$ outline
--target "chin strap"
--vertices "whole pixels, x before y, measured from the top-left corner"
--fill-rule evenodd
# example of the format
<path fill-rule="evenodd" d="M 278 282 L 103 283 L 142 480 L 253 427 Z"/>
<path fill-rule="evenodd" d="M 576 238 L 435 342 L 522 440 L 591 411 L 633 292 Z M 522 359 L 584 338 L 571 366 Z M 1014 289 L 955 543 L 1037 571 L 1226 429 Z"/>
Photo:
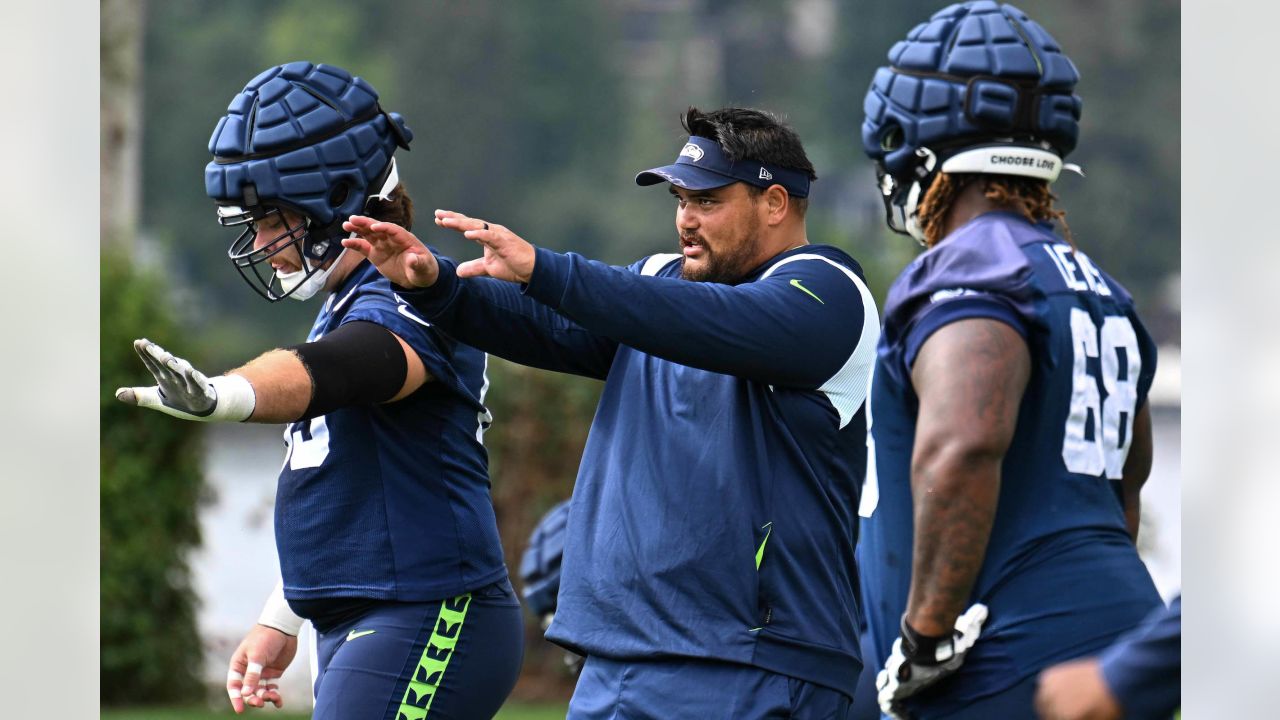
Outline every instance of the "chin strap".
<path fill-rule="evenodd" d="M 344 247 L 342 251 L 332 260 L 328 268 L 320 269 L 313 269 L 309 268 L 310 260 L 303 258 L 304 265 L 308 266 L 307 269 L 286 273 L 276 272 L 277 277 L 280 281 L 282 290 L 290 298 L 301 301 L 309 300 L 322 290 L 326 281 L 348 250 Z"/>
<path fill-rule="evenodd" d="M 385 201 L 389 201 L 391 192 L 396 188 L 399 183 L 398 171 L 395 159 L 393 157 L 390 162 L 388 173 L 379 192 L 371 196 L 370 199 L 376 198 Z"/>

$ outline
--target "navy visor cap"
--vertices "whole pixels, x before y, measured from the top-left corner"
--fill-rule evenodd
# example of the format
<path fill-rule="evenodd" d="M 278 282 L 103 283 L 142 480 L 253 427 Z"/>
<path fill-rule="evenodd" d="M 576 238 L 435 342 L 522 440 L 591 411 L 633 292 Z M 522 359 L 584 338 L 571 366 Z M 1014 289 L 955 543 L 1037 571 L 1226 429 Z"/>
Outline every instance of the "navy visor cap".
<path fill-rule="evenodd" d="M 716 141 L 698 136 L 691 136 L 680 152 L 674 164 L 653 168 L 637 174 L 635 180 L 638 185 L 647 186 L 665 182 L 690 190 L 704 190 L 716 188 L 740 181 L 764 188 L 777 184 L 782 186 L 792 197 L 803 198 L 808 197 L 810 181 L 806 173 L 749 159 L 733 162 L 721 150 Z"/>

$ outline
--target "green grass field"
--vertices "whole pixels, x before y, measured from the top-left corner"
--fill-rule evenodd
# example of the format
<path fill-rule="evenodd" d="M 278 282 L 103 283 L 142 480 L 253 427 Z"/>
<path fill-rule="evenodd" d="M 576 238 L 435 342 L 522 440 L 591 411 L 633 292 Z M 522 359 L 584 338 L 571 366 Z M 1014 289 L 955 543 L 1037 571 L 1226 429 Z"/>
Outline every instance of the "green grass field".
<path fill-rule="evenodd" d="M 103 710 L 101 714 L 102 720 L 225 720 L 231 717 L 237 717 L 228 707 L 225 711 L 196 708 L 164 708 Z M 534 705 L 515 703 L 509 703 L 496 715 L 496 720 L 563 720 L 567 709 L 566 705 Z M 307 714 L 290 713 L 272 708 L 267 710 L 256 710 L 241 716 L 247 720 L 258 718 L 265 720 L 303 720 L 311 716 Z"/>

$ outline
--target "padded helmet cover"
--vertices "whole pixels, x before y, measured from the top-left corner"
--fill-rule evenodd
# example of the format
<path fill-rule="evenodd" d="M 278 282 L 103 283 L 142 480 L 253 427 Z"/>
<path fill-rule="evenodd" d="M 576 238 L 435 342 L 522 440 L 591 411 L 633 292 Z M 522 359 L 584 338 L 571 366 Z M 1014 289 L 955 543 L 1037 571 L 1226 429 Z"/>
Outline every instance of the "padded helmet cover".
<path fill-rule="evenodd" d="M 1082 103 L 1073 91 L 1080 75 L 1054 39 L 1042 27 L 1012 5 L 982 0 L 950 5 L 910 31 L 905 40 L 897 42 L 888 52 L 889 66 L 877 69 L 864 102 L 865 119 L 862 125 L 863 150 L 892 177 L 907 177 L 922 160 L 916 150 L 927 147 L 942 158 L 964 147 L 999 141 L 1042 146 L 1063 158 L 1076 147 Z"/>
<path fill-rule="evenodd" d="M 219 204 L 245 207 L 277 205 L 299 211 L 313 222 L 313 231 L 337 226 L 350 215 L 362 212 L 368 197 L 379 190 L 373 185 L 385 176 L 396 146 L 407 148 L 412 135 L 399 114 L 381 110 L 376 90 L 363 79 L 331 65 L 294 62 L 270 68 L 251 80 L 235 98 L 215 127 L 208 146 L 215 159 L 205 169 L 206 193 Z"/>

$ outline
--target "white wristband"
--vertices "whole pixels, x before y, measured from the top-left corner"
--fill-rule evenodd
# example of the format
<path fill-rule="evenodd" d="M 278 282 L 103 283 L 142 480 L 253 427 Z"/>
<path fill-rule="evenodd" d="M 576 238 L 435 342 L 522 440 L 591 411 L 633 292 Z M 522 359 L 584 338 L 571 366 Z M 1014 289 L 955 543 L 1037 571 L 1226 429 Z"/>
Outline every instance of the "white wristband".
<path fill-rule="evenodd" d="M 299 633 L 304 620 L 293 612 L 289 607 L 283 595 L 283 584 L 281 580 L 275 587 L 268 599 L 258 619 L 258 623 L 278 630 L 286 634 L 296 637 Z"/>
<path fill-rule="evenodd" d="M 220 421 L 241 422 L 248 419 L 252 414 L 256 405 L 256 394 L 250 382 L 241 375 L 230 374 L 209 378 L 209 383 L 216 393 L 216 401 L 213 412 L 205 419 Z"/>

